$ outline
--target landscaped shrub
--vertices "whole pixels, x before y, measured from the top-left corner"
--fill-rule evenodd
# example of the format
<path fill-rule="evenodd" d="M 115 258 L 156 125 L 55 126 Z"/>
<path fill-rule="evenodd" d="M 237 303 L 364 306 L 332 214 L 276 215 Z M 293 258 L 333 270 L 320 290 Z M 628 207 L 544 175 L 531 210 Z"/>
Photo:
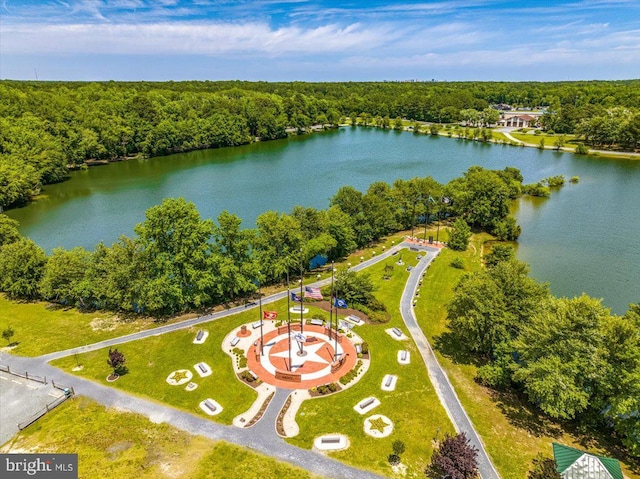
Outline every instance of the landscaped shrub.
<path fill-rule="evenodd" d="M 369 352 L 369 348 L 368 341 L 367 343 L 366 341 L 362 343 L 361 348 L 363 354 L 368 354 Z"/>
<path fill-rule="evenodd" d="M 243 356 L 241 357 L 240 357 L 238 361 L 238 365 L 239 369 L 241 369 L 247 367 L 247 358 Z"/>
<path fill-rule="evenodd" d="M 363 364 L 364 363 L 360 360 L 359 359 L 354 368 L 342 377 L 339 380 L 341 384 L 345 385 L 352 381 L 358 374 Z"/>
<path fill-rule="evenodd" d="M 390 465 L 395 466 L 399 464 L 401 459 L 399 455 L 395 454 L 390 454 L 388 457 L 388 461 Z"/>
<path fill-rule="evenodd" d="M 395 454 L 399 456 L 405 452 L 406 447 L 403 441 L 397 440 L 392 443 L 392 447 Z"/>
<path fill-rule="evenodd" d="M 451 266 L 458 269 L 464 269 L 464 263 L 462 259 L 463 258 L 456 257 L 458 258 L 454 258 L 450 263 L 450 267 Z"/>
<path fill-rule="evenodd" d="M 571 183 L 575 183 L 574 184 L 579 182 L 579 177 L 577 176 L 572 176 L 570 180 Z"/>
<path fill-rule="evenodd" d="M 255 378 L 247 369 L 240 374 L 242 379 L 246 380 L 247 382 L 251 382 L 255 381 Z"/>
<path fill-rule="evenodd" d="M 335 383 L 329 383 L 329 384 L 317 386 L 316 390 L 319 394 L 323 395 L 338 391 L 339 390 L 339 386 Z"/>

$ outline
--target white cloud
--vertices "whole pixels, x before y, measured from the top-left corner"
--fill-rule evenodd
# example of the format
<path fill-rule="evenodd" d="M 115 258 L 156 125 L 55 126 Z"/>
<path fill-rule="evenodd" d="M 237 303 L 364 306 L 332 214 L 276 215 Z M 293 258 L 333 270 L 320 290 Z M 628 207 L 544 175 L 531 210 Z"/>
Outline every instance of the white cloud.
<path fill-rule="evenodd" d="M 3 54 L 90 53 L 95 54 L 184 54 L 195 55 L 202 54 L 213 55 L 237 52 L 278 54 L 285 53 L 328 53 L 358 48 L 369 50 L 400 35 L 384 25 L 368 28 L 356 23 L 343 27 L 331 24 L 313 28 L 285 27 L 274 29 L 264 23 L 223 23 L 163 22 L 148 24 L 68 24 L 64 25 L 36 24 L 23 25 L 17 24 L 3 26 L 1 50 Z"/>

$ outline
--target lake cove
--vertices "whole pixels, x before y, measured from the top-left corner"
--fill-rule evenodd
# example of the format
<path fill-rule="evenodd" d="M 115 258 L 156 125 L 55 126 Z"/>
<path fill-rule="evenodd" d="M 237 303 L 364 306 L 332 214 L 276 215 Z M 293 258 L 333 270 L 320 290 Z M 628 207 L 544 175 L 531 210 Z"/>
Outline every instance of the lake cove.
<path fill-rule="evenodd" d="M 550 199 L 524 198 L 518 201 L 515 212 L 523 231 L 519 241 L 518 258 L 531 264 L 532 275 L 538 280 L 550 282 L 553 294 L 571 296 L 585 293 L 600 298 L 616 313 L 625 313 L 629 303 L 640 301 L 640 248 L 637 243 L 640 236 L 640 162 L 579 156 L 574 154 L 478 143 L 461 140 L 368 128 L 340 128 L 340 130 L 231 148 L 198 151 L 144 160 L 130 160 L 73 172 L 69 181 L 44 187 L 45 198 L 22 208 L 8 211 L 8 215 L 21 223 L 21 233 L 30 237 L 49 251 L 56 246 L 93 248 L 100 240 L 110 245 L 122 234 L 133 235 L 133 227 L 143 220 L 146 209 L 161 202 L 163 198 L 181 196 L 195 203 L 203 217 L 215 219 L 221 211 L 227 210 L 241 217 L 245 227 L 252 227 L 258 215 L 267 210 L 288 211 L 295 205 L 325 208 L 340 186 L 351 185 L 363 191 L 373 182 L 429 175 L 443 183 L 460 175 L 473 164 L 496 170 L 511 165 L 521 170 L 526 184 L 552 175 L 579 176 L 581 181 L 553 191 Z"/>

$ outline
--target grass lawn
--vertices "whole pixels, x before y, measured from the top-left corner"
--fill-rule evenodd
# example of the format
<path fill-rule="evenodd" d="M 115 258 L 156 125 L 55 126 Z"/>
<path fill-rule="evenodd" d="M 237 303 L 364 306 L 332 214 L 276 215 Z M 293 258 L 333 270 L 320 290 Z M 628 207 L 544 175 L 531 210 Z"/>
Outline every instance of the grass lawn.
<path fill-rule="evenodd" d="M 36 356 L 77 346 L 84 345 L 154 327 L 160 324 L 150 319 L 122 319 L 114 313 L 104 312 L 83 313 L 74 308 L 53 307 L 44 302 L 18 302 L 7 299 L 4 295 L 0 294 L 0 330 L 4 330 L 10 325 L 15 331 L 12 341 L 16 342 L 17 346 L 11 349 L 12 353 L 27 356 Z"/>
<path fill-rule="evenodd" d="M 117 346 L 125 356 L 129 373 L 112 383 L 106 383 L 106 377 L 111 371 L 106 362 L 108 348 L 78 355 L 77 360 L 84 368 L 80 371 L 71 371 L 76 365 L 76 357 L 72 356 L 53 361 L 52 364 L 72 374 L 77 374 L 100 383 L 169 404 L 187 411 L 209 417 L 199 407 L 199 402 L 209 396 L 221 404 L 224 410 L 213 419 L 226 424 L 231 424 L 232 419 L 249 408 L 257 396 L 253 390 L 236 379 L 233 369 L 231 359 L 221 348 L 222 340 L 233 328 L 242 323 L 255 321 L 258 315 L 258 311 L 248 311 L 243 313 L 227 317 L 189 329 L 147 338 Z M 194 376 L 192 380 L 200 386 L 194 391 L 188 392 L 184 390 L 184 386 L 172 386 L 166 383 L 167 376 L 176 369 L 190 369 Z M 202 361 L 206 362 L 213 370 L 213 374 L 201 379 L 194 370 L 194 365 Z M 204 344 L 199 345 L 191 344 L 198 329 L 209 331 L 209 336 Z"/>
<path fill-rule="evenodd" d="M 155 424 L 140 415 L 108 409 L 84 397 L 76 397 L 60 406 L 25 430 L 18 434 L 1 448 L 1 452 L 26 452 L 79 453 L 79 477 L 86 479 L 131 478 L 146 479 L 167 478 L 202 479 L 206 478 L 245 479 L 309 478 L 316 477 L 301 469 L 234 445 L 187 434 L 165 424 Z"/>
<path fill-rule="evenodd" d="M 461 348 L 451 340 L 446 323 L 446 305 L 453 296 L 453 287 L 465 271 L 480 269 L 480 254 L 483 240 L 489 237 L 475 235 L 471 246 L 465 253 L 458 253 L 447 249 L 443 250 L 428 272 L 423 284 L 429 288 L 429 294 L 423 294 L 416 307 L 416 313 L 420 325 L 434 347 L 439 360 L 451 380 L 462 403 L 481 437 L 500 475 L 505 479 L 525 477 L 533 458 L 539 453 L 552 457 L 551 441 L 560 442 L 581 449 L 611 457 L 624 458 L 613 448 L 607 447 L 607 438 L 572 434 L 562 425 L 549 420 L 514 394 L 499 394 L 475 382 L 476 366 L 471 359 L 460 354 Z M 625 463 L 622 468 L 628 478 L 640 478 L 640 466 Z M 454 256 L 463 258 L 465 265 L 464 272 L 449 265 Z"/>
<path fill-rule="evenodd" d="M 376 296 L 386 304 L 392 320 L 387 324 L 363 325 L 355 329 L 370 345 L 371 367 L 356 385 L 341 393 L 304 402 L 296 417 L 301 433 L 288 441 L 303 448 L 310 448 L 316 436 L 327 433 L 342 433 L 349 436 L 352 445 L 348 450 L 330 454 L 335 458 L 361 468 L 369 469 L 387 475 L 393 474 L 387 458 L 392 452 L 392 442 L 399 439 L 406 444 L 406 450 L 402 456 L 402 463 L 407 466 L 407 477 L 420 477 L 431 455 L 434 439 L 438 433 L 452 432 L 453 428 L 433 389 L 424 365 L 412 341 L 395 341 L 384 330 L 396 326 L 406 331 L 399 312 L 399 301 L 408 276 L 405 266 L 416 263 L 416 253 L 402 252 L 404 266 L 395 265 L 399 256 L 394 256 L 367 270 L 379 287 Z M 375 439 L 365 434 L 363 428 L 365 418 L 373 414 L 382 414 L 394 421 L 394 432 L 386 438 Z M 376 396 L 382 404 L 363 416 L 352 409 L 358 402 L 369 396 Z M 385 393 L 379 388 L 385 374 L 398 374 L 397 390 Z M 408 349 L 411 353 L 411 364 L 403 366 L 397 363 L 397 352 L 401 349 Z M 394 265 L 392 278 L 387 281 L 382 279 L 384 264 Z"/>

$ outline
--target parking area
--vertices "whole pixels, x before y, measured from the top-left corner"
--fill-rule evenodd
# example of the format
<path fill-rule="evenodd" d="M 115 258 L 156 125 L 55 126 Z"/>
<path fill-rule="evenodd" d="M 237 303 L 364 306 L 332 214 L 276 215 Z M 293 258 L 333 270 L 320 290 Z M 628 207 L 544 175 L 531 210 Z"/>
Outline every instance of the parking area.
<path fill-rule="evenodd" d="M 10 440 L 19 431 L 18 424 L 25 421 L 57 399 L 64 396 L 64 392 L 53 387 L 51 383 L 45 384 L 0 371 L 0 446 Z"/>

